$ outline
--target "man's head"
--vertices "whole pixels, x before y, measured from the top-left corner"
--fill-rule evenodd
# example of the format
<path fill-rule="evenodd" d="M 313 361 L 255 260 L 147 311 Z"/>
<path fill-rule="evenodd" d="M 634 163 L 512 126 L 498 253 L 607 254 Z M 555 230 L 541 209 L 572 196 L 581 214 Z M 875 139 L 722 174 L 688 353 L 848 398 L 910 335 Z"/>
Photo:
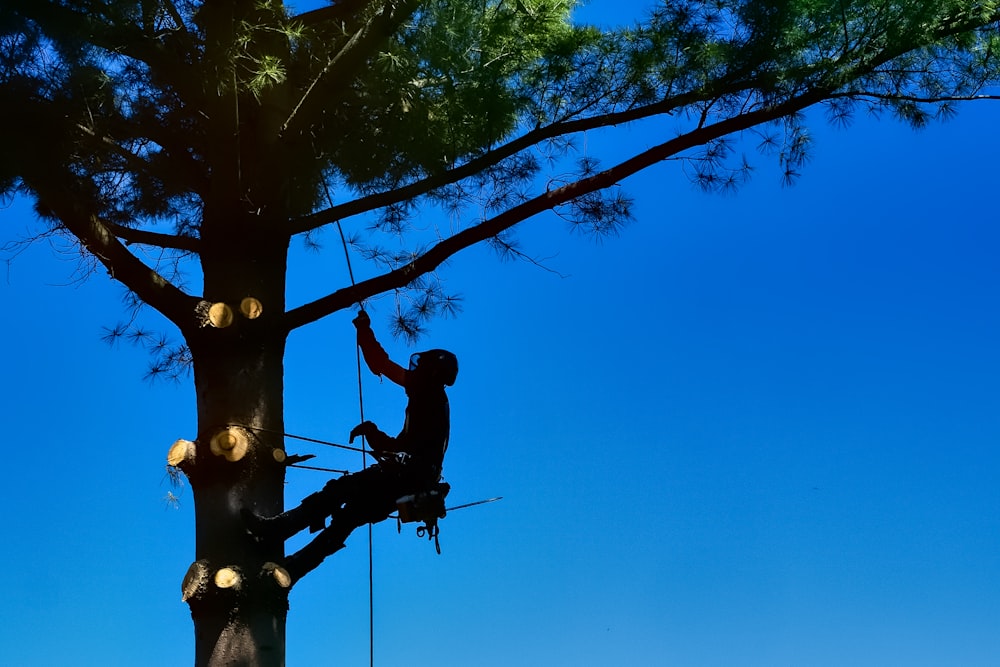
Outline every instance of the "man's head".
<path fill-rule="evenodd" d="M 458 371 L 458 364 L 456 356 L 448 351 L 440 349 L 434 349 L 410 355 L 409 370 L 418 383 L 450 386 L 454 384 Z"/>

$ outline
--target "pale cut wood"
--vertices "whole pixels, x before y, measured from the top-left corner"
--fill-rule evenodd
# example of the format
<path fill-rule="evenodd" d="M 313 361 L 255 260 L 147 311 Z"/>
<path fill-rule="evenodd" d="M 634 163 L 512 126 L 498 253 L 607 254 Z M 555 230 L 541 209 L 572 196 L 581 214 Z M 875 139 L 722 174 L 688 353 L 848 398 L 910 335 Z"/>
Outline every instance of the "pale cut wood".
<path fill-rule="evenodd" d="M 208 579 L 208 568 L 206 563 L 202 561 L 195 561 L 189 567 L 182 582 L 182 601 L 186 601 L 196 596 L 204 587 Z"/>
<path fill-rule="evenodd" d="M 246 454 L 249 448 L 249 438 L 244 430 L 238 427 L 230 426 L 218 432 L 211 438 L 210 445 L 210 449 L 214 455 L 225 457 L 228 461 L 233 462 L 241 460 Z"/>
<path fill-rule="evenodd" d="M 287 570 L 275 563 L 271 562 L 266 562 L 263 567 L 264 571 L 269 573 L 274 579 L 277 584 L 282 588 L 289 588 L 292 582 L 291 577 Z"/>
<path fill-rule="evenodd" d="M 214 582 L 217 587 L 225 589 L 238 587 L 241 581 L 241 578 L 239 574 L 234 568 L 224 567 L 217 571 L 214 577 Z"/>
<path fill-rule="evenodd" d="M 216 328 L 226 328 L 233 324 L 234 317 L 232 309 L 228 304 L 220 302 L 212 305 L 209 309 L 208 316 L 210 324 Z"/>
<path fill-rule="evenodd" d="M 192 461 L 195 456 L 196 446 L 194 442 L 183 439 L 179 439 L 173 443 L 168 451 L 167 458 L 168 465 L 177 467 L 187 461 Z"/>
<path fill-rule="evenodd" d="M 245 297 L 240 304 L 240 310 L 244 317 L 251 320 L 256 319 L 262 315 L 263 311 L 262 303 L 257 299 L 253 297 Z"/>

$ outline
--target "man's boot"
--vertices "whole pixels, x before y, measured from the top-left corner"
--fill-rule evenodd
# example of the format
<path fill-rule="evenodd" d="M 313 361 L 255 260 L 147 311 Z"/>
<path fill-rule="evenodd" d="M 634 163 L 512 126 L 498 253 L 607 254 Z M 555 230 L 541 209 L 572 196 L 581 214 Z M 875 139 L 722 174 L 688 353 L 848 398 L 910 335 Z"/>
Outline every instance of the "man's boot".
<path fill-rule="evenodd" d="M 240 510 L 249 532 L 257 538 L 271 538 L 284 540 L 309 526 L 312 533 L 323 528 L 332 508 L 329 504 L 329 500 L 322 491 L 306 497 L 299 506 L 273 517 L 262 517 L 245 508 Z"/>
<path fill-rule="evenodd" d="M 343 548 L 347 536 L 342 529 L 336 526 L 332 526 L 323 530 L 310 542 L 294 554 L 286 558 L 284 567 L 294 583 L 321 564 L 326 557 Z"/>

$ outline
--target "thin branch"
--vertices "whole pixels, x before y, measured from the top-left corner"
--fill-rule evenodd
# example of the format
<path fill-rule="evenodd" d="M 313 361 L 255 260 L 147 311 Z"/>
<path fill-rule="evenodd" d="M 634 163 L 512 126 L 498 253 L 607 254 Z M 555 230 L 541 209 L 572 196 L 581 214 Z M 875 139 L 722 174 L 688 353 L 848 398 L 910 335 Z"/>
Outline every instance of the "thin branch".
<path fill-rule="evenodd" d="M 115 223 L 105 222 L 105 226 L 118 237 L 122 239 L 128 244 L 136 243 L 196 253 L 200 252 L 200 241 L 196 238 L 164 234 L 126 227 Z M 148 171 L 149 163 L 108 136 L 100 136 L 92 129 L 78 122 L 75 127 L 92 139 L 98 141 L 100 145 L 111 149 L 113 153 L 123 158 L 134 171 L 138 172 Z"/>
<path fill-rule="evenodd" d="M 307 26 L 313 26 L 340 19 L 348 15 L 355 16 L 360 13 L 369 6 L 376 4 L 377 0 L 343 0 L 334 4 L 305 12 L 295 17 L 296 20 Z"/>
<path fill-rule="evenodd" d="M 883 93 L 868 91 L 851 90 L 831 95 L 829 99 L 871 99 L 883 101 L 893 101 L 910 102 L 918 104 L 931 104 L 951 102 L 1000 101 L 1000 95 L 992 95 L 986 94 L 963 96 L 935 96 L 931 97 Z"/>
<path fill-rule="evenodd" d="M 104 222 L 105 227 L 117 237 L 123 240 L 126 245 L 137 244 L 177 250 L 193 253 L 200 253 L 201 249 L 200 239 L 192 237 L 159 233 L 146 230 L 131 228 L 111 222 Z"/>
<path fill-rule="evenodd" d="M 187 95 L 194 95 L 199 89 L 195 80 L 189 74 L 187 68 L 180 67 L 184 62 L 183 55 L 178 52 L 180 42 L 175 42 L 170 50 L 163 48 L 161 44 L 145 35 L 137 24 L 110 23 L 88 13 L 55 3 L 35 0 L 7 0 L 20 13 L 41 25 L 47 33 L 57 38 L 66 37 L 73 41 L 81 34 L 86 34 L 92 43 L 112 54 L 124 55 L 146 64 L 163 77 L 169 72 L 177 72 L 180 76 L 170 78 L 170 84 Z M 173 20 L 182 20 L 178 13 Z"/>
<path fill-rule="evenodd" d="M 141 173 L 148 170 L 149 165 L 147 161 L 121 145 L 109 136 L 97 134 L 94 129 L 81 123 L 77 123 L 76 128 L 92 139 L 96 141 L 102 146 L 109 149 L 115 154 L 123 158 L 131 169 Z"/>
<path fill-rule="evenodd" d="M 177 28 L 185 33 L 189 32 L 188 31 L 183 19 L 173 0 L 165 0 L 164 3 L 168 13 L 174 22 Z"/>
<path fill-rule="evenodd" d="M 421 4 L 421 0 L 406 0 L 401 7 L 393 7 L 391 3 L 385 3 L 381 12 L 377 13 L 356 29 L 349 39 L 310 84 L 281 127 L 283 133 L 289 129 L 293 120 L 311 97 L 311 93 L 320 80 L 333 71 L 334 80 L 332 84 L 335 88 L 340 82 L 336 78 L 345 79 L 353 70 L 353 66 L 361 62 L 379 45 L 385 42 L 395 29 L 399 26 L 417 10 Z M 317 104 L 326 104 L 329 100 L 316 100 Z M 334 5 L 331 9 L 337 9 L 339 5 Z"/>
<path fill-rule="evenodd" d="M 281 132 L 285 132 L 321 80 L 332 68 L 338 64 L 345 54 L 352 50 L 374 21 L 374 16 L 367 24 L 355 32 L 341 48 L 327 63 L 324 67 L 314 78 L 291 111 L 288 117 L 281 126 Z"/>

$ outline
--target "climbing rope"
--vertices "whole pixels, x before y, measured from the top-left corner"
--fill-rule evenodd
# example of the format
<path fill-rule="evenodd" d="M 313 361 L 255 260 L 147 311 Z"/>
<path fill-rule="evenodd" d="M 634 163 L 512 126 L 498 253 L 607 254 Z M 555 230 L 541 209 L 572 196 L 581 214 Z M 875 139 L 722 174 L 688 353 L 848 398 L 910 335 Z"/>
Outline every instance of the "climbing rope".
<path fill-rule="evenodd" d="M 373 525 L 368 523 L 368 564 L 369 586 L 369 647 L 370 667 L 374 667 L 374 623 L 373 600 Z M 360 424 L 365 421 L 365 417 L 362 384 L 361 351 L 360 346 L 356 346 L 358 391 L 359 401 Z M 372 455 L 363 446 L 362 451 L 362 460 L 363 470 L 367 467 L 367 455 Z M 362 434 L 362 445 L 367 442 Z M 338 222 L 338 229 L 341 227 Z"/>
<path fill-rule="evenodd" d="M 370 667 L 374 667 L 374 638 L 373 569 L 373 528 L 370 522 L 368 528 L 369 619 L 369 657 Z M 360 423 L 365 422 L 361 358 L 361 348 L 356 345 L 357 380 L 358 388 Z M 356 285 L 346 239 L 340 221 L 336 220 L 336 226 L 339 234 L 352 287 Z M 363 469 L 367 469 L 367 460 L 366 455 L 370 455 L 366 448 L 366 440 L 362 434 L 362 461 Z M 328 203 L 332 209 L 334 204 L 325 180 L 323 186 Z M 358 305 L 363 309 L 363 304 L 359 301 Z"/>
<path fill-rule="evenodd" d="M 311 466 L 299 464 L 289 464 L 287 467 L 325 472 L 332 473 L 338 473 L 342 475 L 350 474 L 348 470 L 344 470 L 328 468 L 325 467 Z"/>
<path fill-rule="evenodd" d="M 374 454 L 370 450 L 331 442 L 304 436 L 287 433 L 262 427 L 256 427 L 240 424 L 229 424 L 226 426 L 234 426 L 254 431 L 280 435 L 284 437 L 312 443 L 356 452 L 360 452 L 374 457 Z"/>

